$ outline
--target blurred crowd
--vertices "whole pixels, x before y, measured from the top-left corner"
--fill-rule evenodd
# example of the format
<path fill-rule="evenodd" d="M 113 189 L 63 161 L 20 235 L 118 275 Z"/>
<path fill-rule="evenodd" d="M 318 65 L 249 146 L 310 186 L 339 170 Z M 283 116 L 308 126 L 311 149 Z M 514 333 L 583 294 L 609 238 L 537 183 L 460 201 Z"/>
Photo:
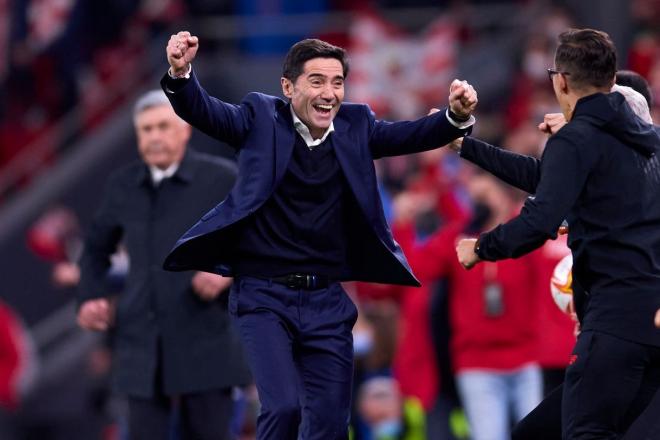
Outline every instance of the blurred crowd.
<path fill-rule="evenodd" d="M 528 197 L 465 163 L 449 147 L 412 156 L 382 159 L 376 163 L 387 218 L 423 287 L 415 288 L 358 283 L 346 286 L 361 312 L 353 332 L 356 357 L 352 438 L 356 440 L 466 439 L 484 432 L 508 431 L 509 426 L 532 409 L 548 391 L 561 383 L 575 339 L 573 321 L 554 304 L 548 289 L 553 268 L 569 252 L 563 235 L 526 257 L 481 265 L 467 273 L 455 259 L 454 246 L 459 237 L 475 236 L 514 216 Z M 273 12 L 259 8 L 259 2 L 228 2 L 161 0 L 97 2 L 90 0 L 0 0 L 0 101 L 0 168 L 74 110 L 83 130 L 97 124 L 119 104 L 107 96 L 128 78 L 140 75 L 146 51 L 168 26 L 193 14 L 224 13 L 256 14 Z M 470 27 L 470 18 L 479 6 L 453 6 L 417 33 L 397 27 L 365 2 L 318 1 L 299 11 L 287 1 L 278 6 L 288 12 L 356 11 L 348 30 L 320 36 L 347 47 L 352 63 L 347 85 L 349 101 L 367 102 L 381 119 L 415 118 L 446 100 L 448 85 L 458 74 L 461 54 L 483 38 Z M 556 34 L 578 23 L 568 9 L 548 6 L 535 20 L 527 22 L 520 33 L 508 84 L 488 85 L 488 72 L 461 72 L 462 76 L 493 91 L 478 103 L 476 136 L 515 152 L 540 158 L 547 135 L 536 129 L 544 114 L 558 111 L 546 70 L 552 64 Z M 0 305 L 0 437 L 5 439 L 2 429 L 16 412 L 34 380 L 38 358 L 26 327 L 9 305 Z M 81 227 L 74 212 L 59 206 L 44 213 L 32 227 L 25 242 L 36 255 L 53 265 L 53 284 L 62 289 L 77 285 Z M 660 121 L 660 1 L 637 0 L 630 2 L 635 31 L 626 54 L 620 54 L 619 67 L 637 71 L 649 81 L 654 99 L 651 112 L 654 121 Z M 121 403 L 108 393 L 105 380 L 93 396 L 102 415 L 96 427 L 104 439 L 124 439 Z M 235 431 L 247 439 L 252 436 L 259 402 L 254 388 L 237 390 Z M 111 335 L 89 354 L 87 375 L 108 376 L 112 344 Z M 129 263 L 120 254 L 113 265 L 117 290 Z M 245 39 L 241 49 L 255 53 L 264 50 L 263 41 Z M 55 136 L 49 139 L 53 155 L 69 140 Z M 537 2 L 520 1 L 521 7 L 530 7 Z"/>

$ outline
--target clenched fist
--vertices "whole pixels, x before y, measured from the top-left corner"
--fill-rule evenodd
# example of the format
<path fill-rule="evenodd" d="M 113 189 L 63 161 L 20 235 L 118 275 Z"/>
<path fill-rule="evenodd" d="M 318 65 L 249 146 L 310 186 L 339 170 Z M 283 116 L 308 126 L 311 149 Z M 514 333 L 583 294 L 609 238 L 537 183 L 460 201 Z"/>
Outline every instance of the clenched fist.
<path fill-rule="evenodd" d="M 466 239 L 461 239 L 456 246 L 456 251 L 459 262 L 464 268 L 469 270 L 481 261 L 477 254 L 475 252 L 475 246 L 477 239 L 470 238 Z"/>
<path fill-rule="evenodd" d="M 473 87 L 466 81 L 461 81 L 456 79 L 450 84 L 449 106 L 452 112 L 458 116 L 466 118 L 470 116 L 476 107 L 478 100 L 477 93 Z"/>
<path fill-rule="evenodd" d="M 199 41 L 197 37 L 192 35 L 187 31 L 181 31 L 176 34 L 171 36 L 166 48 L 167 60 L 171 67 L 171 74 L 175 76 L 182 76 L 186 74 L 190 68 L 190 64 L 195 57 L 199 46 Z"/>

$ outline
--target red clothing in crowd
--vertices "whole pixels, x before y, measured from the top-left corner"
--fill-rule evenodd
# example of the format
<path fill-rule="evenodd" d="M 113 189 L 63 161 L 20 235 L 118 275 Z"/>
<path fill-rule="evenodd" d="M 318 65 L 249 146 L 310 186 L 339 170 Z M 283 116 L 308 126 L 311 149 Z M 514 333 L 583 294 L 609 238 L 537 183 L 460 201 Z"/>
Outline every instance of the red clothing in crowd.
<path fill-rule="evenodd" d="M 541 248 L 534 252 L 539 264 L 537 282 L 539 294 L 538 333 L 538 354 L 541 367 L 546 368 L 565 368 L 568 364 L 569 358 L 576 341 L 574 333 L 575 324 L 568 315 L 562 312 L 555 303 L 550 292 L 550 280 L 556 264 L 565 256 L 569 254 L 570 250 L 567 246 L 567 235 L 561 235 L 555 240 L 549 240 Z"/>
<path fill-rule="evenodd" d="M 25 333 L 21 323 L 9 307 L 0 302 L 0 407 L 7 409 L 14 409 L 18 406 L 21 386 L 22 373 L 25 372 L 27 359 L 26 354 L 27 341 L 25 339 Z"/>
<path fill-rule="evenodd" d="M 447 278 L 450 284 L 449 309 L 452 335 L 451 348 L 455 372 L 470 368 L 505 370 L 515 369 L 537 360 L 537 314 L 536 263 L 533 256 L 495 262 L 483 262 L 468 272 L 458 262 L 455 251 L 456 242 L 463 230 L 463 225 L 451 225 L 436 233 L 422 245 L 415 245 L 413 227 L 399 225 L 394 228 L 394 235 L 402 246 L 415 273 L 423 284 L 441 278 Z M 503 312 L 500 316 L 488 316 L 485 311 L 484 290 L 488 283 L 496 283 L 501 287 Z"/>

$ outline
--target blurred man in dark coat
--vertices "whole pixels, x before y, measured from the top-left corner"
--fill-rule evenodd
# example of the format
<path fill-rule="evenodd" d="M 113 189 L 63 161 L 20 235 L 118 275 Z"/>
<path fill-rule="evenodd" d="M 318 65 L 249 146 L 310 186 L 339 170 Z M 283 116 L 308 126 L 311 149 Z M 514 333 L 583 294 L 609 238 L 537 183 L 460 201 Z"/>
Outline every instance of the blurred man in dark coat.
<path fill-rule="evenodd" d="M 232 387 L 248 383 L 248 375 L 237 340 L 229 325 L 225 292 L 232 279 L 204 272 L 173 273 L 162 270 L 162 262 L 180 234 L 216 202 L 227 195 L 235 180 L 235 168 L 230 162 L 185 150 L 192 129 L 175 114 L 163 91 L 153 91 L 144 95 L 135 105 L 134 120 L 141 160 L 119 170 L 110 178 L 98 212 L 87 235 L 81 265 L 82 275 L 79 298 L 78 322 L 83 328 L 103 331 L 114 325 L 116 334 L 114 382 L 115 390 L 128 396 L 130 436 L 132 440 L 145 439 L 154 440 L 167 438 L 172 396 L 179 396 L 183 439 L 227 439 L 232 403 Z M 131 260 L 125 290 L 115 299 L 108 296 L 110 291 L 104 282 L 111 258 L 121 240 Z"/>

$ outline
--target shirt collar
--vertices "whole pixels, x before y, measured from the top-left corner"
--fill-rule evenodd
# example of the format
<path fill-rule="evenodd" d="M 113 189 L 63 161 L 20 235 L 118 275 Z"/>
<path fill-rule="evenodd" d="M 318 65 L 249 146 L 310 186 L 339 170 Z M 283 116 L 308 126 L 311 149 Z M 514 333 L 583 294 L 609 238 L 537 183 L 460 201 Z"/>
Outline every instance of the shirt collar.
<path fill-rule="evenodd" d="M 151 179 L 154 185 L 157 186 L 161 183 L 163 179 L 172 177 L 178 169 L 180 164 L 178 163 L 174 163 L 164 170 L 158 168 L 154 166 L 149 166 L 149 168 Z"/>
<path fill-rule="evenodd" d="M 324 142 L 330 133 L 334 132 L 334 122 L 332 122 L 321 138 L 314 140 L 309 129 L 301 120 L 295 113 L 292 106 L 290 104 L 290 109 L 293 120 L 294 127 L 303 139 L 308 147 L 311 149 L 312 147 L 317 146 Z"/>

